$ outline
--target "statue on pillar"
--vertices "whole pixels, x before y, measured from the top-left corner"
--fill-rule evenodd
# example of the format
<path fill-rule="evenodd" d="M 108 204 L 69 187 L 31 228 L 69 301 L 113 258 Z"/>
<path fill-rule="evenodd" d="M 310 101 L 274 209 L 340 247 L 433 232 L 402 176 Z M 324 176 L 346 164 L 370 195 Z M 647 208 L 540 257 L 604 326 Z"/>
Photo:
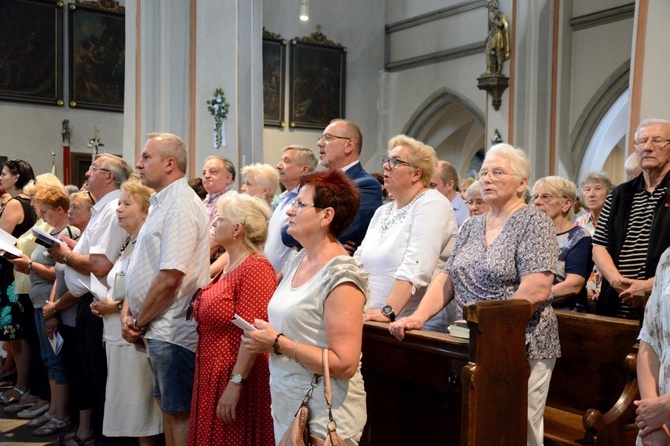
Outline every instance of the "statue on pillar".
<path fill-rule="evenodd" d="M 503 62 L 510 58 L 510 49 L 509 26 L 505 14 L 499 10 L 499 0 L 488 0 L 487 7 L 489 11 L 489 30 L 486 41 L 486 52 L 487 74 L 501 74 L 503 66 Z"/>

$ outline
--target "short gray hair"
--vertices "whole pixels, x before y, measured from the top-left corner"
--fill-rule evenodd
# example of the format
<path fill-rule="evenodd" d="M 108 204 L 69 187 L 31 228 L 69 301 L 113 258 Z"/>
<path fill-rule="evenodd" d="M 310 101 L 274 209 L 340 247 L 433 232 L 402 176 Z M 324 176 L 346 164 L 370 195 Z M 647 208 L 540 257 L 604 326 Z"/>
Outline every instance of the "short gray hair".
<path fill-rule="evenodd" d="M 664 119 L 656 118 L 649 118 L 640 122 L 634 133 L 634 139 L 636 140 L 638 136 L 639 131 L 643 128 L 653 125 L 663 125 L 667 127 L 670 132 L 670 121 Z"/>
<path fill-rule="evenodd" d="M 283 153 L 289 150 L 297 150 L 296 161 L 300 164 L 309 166 L 309 172 L 315 171 L 318 166 L 319 160 L 312 150 L 304 146 L 298 145 L 290 145 L 282 148 L 282 153 Z"/>
<path fill-rule="evenodd" d="M 536 181 L 533 187 L 533 194 L 539 186 L 543 186 L 550 192 L 563 198 L 571 199 L 574 204 L 577 198 L 577 186 L 571 181 L 559 176 L 547 176 Z M 566 216 L 571 219 L 574 214 L 572 205 Z"/>
<path fill-rule="evenodd" d="M 583 193 L 583 189 L 586 184 L 590 182 L 603 183 L 607 190 L 608 194 L 613 190 L 614 186 L 611 180 L 608 175 L 604 172 L 600 171 L 589 171 L 584 174 L 581 178 L 579 182 L 580 193 L 584 194 Z"/>
<path fill-rule="evenodd" d="M 111 171 L 114 177 L 114 182 L 116 189 L 120 188 L 121 184 L 128 180 L 134 171 L 127 162 L 121 158 L 110 154 L 104 153 L 99 155 L 95 158 L 102 160 L 102 164 L 101 168 Z"/>
<path fill-rule="evenodd" d="M 262 188 L 270 188 L 270 198 L 275 195 L 279 187 L 279 174 L 275 168 L 268 164 L 255 163 L 251 165 L 245 166 L 242 170 L 242 175 L 252 175 Z"/>
<path fill-rule="evenodd" d="M 185 143 L 179 136 L 168 133 L 149 133 L 148 135 L 149 139 L 160 138 L 161 142 L 159 149 L 162 159 L 170 157 L 175 159 L 177 167 L 182 173 L 186 173 L 187 167 L 187 152 Z"/>
<path fill-rule="evenodd" d="M 234 165 L 230 159 L 221 156 L 213 155 L 205 158 L 204 162 L 206 163 L 208 161 L 212 159 L 215 159 L 221 161 L 224 167 L 232 176 L 232 180 L 235 181 L 236 177 L 236 170 Z"/>
<path fill-rule="evenodd" d="M 504 143 L 500 143 L 493 146 L 486 152 L 485 161 L 492 155 L 497 155 L 507 159 L 510 163 L 513 173 L 527 180 L 530 178 L 530 164 L 527 155 L 523 150 Z"/>

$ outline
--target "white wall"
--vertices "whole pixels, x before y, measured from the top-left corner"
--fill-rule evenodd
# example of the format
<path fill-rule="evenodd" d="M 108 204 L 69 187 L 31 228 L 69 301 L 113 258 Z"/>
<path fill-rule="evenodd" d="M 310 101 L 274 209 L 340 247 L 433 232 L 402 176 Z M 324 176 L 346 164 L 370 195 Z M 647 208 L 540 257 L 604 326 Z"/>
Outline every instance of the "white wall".
<path fill-rule="evenodd" d="M 51 172 L 51 150 L 55 148 L 58 171 L 62 180 L 62 140 L 61 135 L 62 121 L 68 118 L 71 129 L 71 152 L 91 152 L 86 143 L 93 136 L 94 125 L 100 131 L 98 135 L 104 145 L 100 150 L 112 153 L 121 153 L 123 136 L 123 114 L 119 113 L 69 108 L 68 76 L 69 72 L 68 66 L 69 60 L 67 47 L 68 26 L 67 9 L 64 14 L 64 94 L 64 103 L 62 107 L 0 101 L 0 154 L 12 159 L 23 159 L 29 162 L 36 174 Z M 121 5 L 125 5 L 125 0 L 120 0 Z"/>
<path fill-rule="evenodd" d="M 346 118 L 355 122 L 360 126 L 363 134 L 363 146 L 361 160 L 365 166 L 373 171 L 379 170 L 379 162 L 373 155 L 380 141 L 379 135 L 380 121 L 385 112 L 380 84 L 384 58 L 384 2 L 378 1 L 339 0 L 335 2 L 327 1 L 310 1 L 310 20 L 302 23 L 298 17 L 300 3 L 296 0 L 265 0 L 263 4 L 263 25 L 267 31 L 279 34 L 289 41 L 286 48 L 288 56 L 290 39 L 308 36 L 315 32 L 317 24 L 323 25 L 322 32 L 332 41 L 339 43 L 347 48 L 346 109 Z M 275 165 L 280 157 L 280 149 L 290 144 L 299 144 L 317 150 L 316 141 L 323 129 L 291 129 L 288 125 L 284 128 L 274 127 L 265 127 L 263 134 L 263 149 L 265 162 Z M 288 67 L 291 60 L 287 57 L 285 119 L 288 123 L 288 85 L 290 78 Z"/>

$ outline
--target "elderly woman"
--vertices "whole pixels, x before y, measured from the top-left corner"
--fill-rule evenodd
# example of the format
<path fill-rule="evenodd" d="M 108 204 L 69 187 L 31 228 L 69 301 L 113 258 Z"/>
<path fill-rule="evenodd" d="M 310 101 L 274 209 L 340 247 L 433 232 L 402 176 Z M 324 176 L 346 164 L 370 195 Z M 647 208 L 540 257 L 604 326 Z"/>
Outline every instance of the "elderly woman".
<path fill-rule="evenodd" d="M 530 173 L 529 163 L 524 153 L 506 144 L 497 144 L 488 151 L 478 176 L 484 198 L 491 207 L 487 214 L 471 217 L 462 227 L 455 248 L 442 273 L 435 279 L 415 313 L 392 324 L 389 331 L 397 338 L 403 339 L 405 330 L 422 328 L 425 322 L 455 298 L 460 313 L 467 302 L 515 299 L 528 299 L 534 310 L 526 331 L 526 351 L 531 370 L 528 386 L 528 445 L 543 445 L 543 415 L 552 371 L 560 352 L 557 320 L 548 299 L 550 294 L 555 269 L 557 250 L 554 225 L 547 216 L 533 207 L 524 205 L 523 195 Z"/>
<path fill-rule="evenodd" d="M 643 324 L 639 337 L 639 350 L 637 362 L 637 378 L 639 383 L 640 399 L 633 403 L 637 406 L 636 413 L 636 424 L 640 430 L 637 441 L 637 445 L 667 445 L 670 438 L 667 433 L 667 427 L 670 422 L 670 415 L 665 408 L 670 394 L 670 377 L 667 372 L 670 367 L 670 356 L 668 352 L 669 346 L 667 340 L 670 335 L 670 301 L 667 297 L 670 290 L 670 249 L 667 249 L 660 258 L 651 295 L 646 305 Z"/>
<path fill-rule="evenodd" d="M 70 428 L 70 384 L 72 377 L 66 364 L 67 353 L 63 349 L 56 355 L 46 334 L 43 307 L 49 299 L 56 276 L 53 258 L 42 245 L 37 245 L 29 258 L 26 254 L 13 261 L 16 270 L 30 274 L 30 297 L 35 309 L 34 315 L 40 346 L 41 357 L 47 367 L 51 393 L 51 404 L 39 406 L 38 402 L 30 410 L 39 415 L 39 407 L 48 409 L 44 415 L 35 419 L 28 424 L 32 426 L 40 426 L 32 434 L 39 437 L 52 435 Z M 52 186 L 40 187 L 34 195 L 33 203 L 38 215 L 50 227 L 49 234 L 57 239 L 61 233 L 75 239 L 80 233 L 78 229 L 68 226 L 69 197 L 61 185 Z M 66 350 L 74 347 L 69 344 L 64 346 Z"/>
<path fill-rule="evenodd" d="M 219 272 L 192 303 L 193 315 L 198 323 L 199 338 L 196 353 L 195 377 L 189 426 L 188 444 L 192 446 L 200 445 L 223 444 L 234 446 L 252 444 L 262 446 L 274 445 L 270 400 L 268 359 L 266 354 L 256 354 L 241 346 L 241 330 L 231 322 L 238 314 L 243 320 L 267 319 L 267 307 L 277 283 L 274 268 L 261 253 L 267 236 L 267 225 L 270 214 L 267 204 L 259 198 L 243 194 L 231 193 L 222 198 L 219 203 L 214 240 L 225 248 L 230 260 L 226 268 Z"/>
<path fill-rule="evenodd" d="M 289 216 L 289 233 L 303 246 L 303 250 L 291 254 L 283 268 L 283 278 L 268 307 L 269 322 L 255 320 L 256 331 L 245 331 L 244 345 L 254 352 L 270 352 L 271 388 L 275 438 L 280 439 L 290 426 L 315 373 L 323 374 L 322 351 L 327 348 L 333 402 L 332 413 L 339 434 L 347 445 L 358 445 L 366 420 L 366 397 L 360 368 L 364 311 L 368 301 L 368 280 L 360 262 L 350 257 L 337 239 L 352 224 L 360 203 L 358 188 L 339 170 L 308 174 L 302 177 L 300 190 L 292 206 L 287 212 Z M 309 424 L 312 434 L 325 439 L 328 411 L 323 393 L 323 380 L 319 380 L 308 403 L 311 413 Z"/>
<path fill-rule="evenodd" d="M 371 221 L 365 238 L 354 256 L 363 262 L 365 270 L 370 273 L 371 302 L 365 320 L 388 322 L 413 313 L 423 297 L 437 267 L 441 268 L 452 250 L 458 231 L 455 214 L 448 199 L 439 192 L 428 188 L 436 161 L 435 151 L 423 143 L 402 134 L 390 139 L 388 156 L 384 161 L 384 186 L 396 200 L 378 208 Z M 447 323 L 445 313 L 441 313 L 423 327 L 429 330 L 445 331 Z"/>
<path fill-rule="evenodd" d="M 39 343 L 34 323 L 33 306 L 27 293 L 17 295 L 14 289 L 14 267 L 4 258 L 0 258 L 0 328 L 0 340 L 10 341 L 17 371 L 16 385 L 11 389 L 4 392 L 0 398 L 4 402 L 13 406 L 12 411 L 18 412 L 33 405 L 27 402 L 30 389 L 30 368 L 31 346 L 39 351 Z M 0 216 L 0 228 L 17 238 L 29 230 L 37 220 L 35 211 L 23 189 L 35 178 L 31 165 L 22 160 L 10 160 L 4 162 L 0 176 L 0 186 L 13 197 L 6 203 L 4 210 Z"/>
<path fill-rule="evenodd" d="M 241 170 L 244 176 L 244 180 L 240 191 L 249 195 L 259 197 L 265 200 L 270 206 L 279 187 L 279 174 L 275 168 L 267 164 L 256 163 L 251 165 L 246 166 Z"/>
<path fill-rule="evenodd" d="M 155 437 L 163 432 L 163 420 L 160 408 L 152 396 L 152 373 L 146 356 L 122 338 L 120 314 L 125 298 L 125 273 L 134 245 L 135 240 L 147 216 L 153 191 L 135 179 L 122 183 L 116 211 L 119 224 L 128 234 L 118 258 L 107 276 L 107 283 L 111 286 L 104 296 L 97 296 L 91 305 L 91 311 L 104 320 L 104 336 L 108 370 L 103 421 L 103 434 L 107 437 L 138 437 L 140 446 L 155 444 L 159 440 Z M 132 392 L 126 391 L 133 388 Z"/>
<path fill-rule="evenodd" d="M 489 204 L 483 199 L 482 194 L 482 188 L 480 182 L 475 182 L 470 185 L 466 191 L 466 204 L 467 202 L 470 217 L 477 215 L 482 215 L 488 212 L 490 208 Z"/>
<path fill-rule="evenodd" d="M 614 186 L 607 174 L 603 172 L 592 171 L 585 174 L 580 181 L 580 189 L 583 205 L 589 211 L 585 215 L 575 220 L 575 224 L 586 228 L 593 238 L 598 220 L 606 198 L 612 190 Z M 590 301 L 597 300 L 601 288 L 602 276 L 595 265 L 586 283 L 587 295 Z"/>
<path fill-rule="evenodd" d="M 558 261 L 552 290 L 553 298 L 552 305 L 557 309 L 581 312 L 588 312 L 588 305 L 585 284 L 593 268 L 593 263 L 591 253 L 592 238 L 586 229 L 572 223 L 573 205 L 577 195 L 577 186 L 570 181 L 558 176 L 550 176 L 538 180 L 533 187 L 533 199 L 535 207 L 549 216 L 554 223 L 558 247 Z"/>

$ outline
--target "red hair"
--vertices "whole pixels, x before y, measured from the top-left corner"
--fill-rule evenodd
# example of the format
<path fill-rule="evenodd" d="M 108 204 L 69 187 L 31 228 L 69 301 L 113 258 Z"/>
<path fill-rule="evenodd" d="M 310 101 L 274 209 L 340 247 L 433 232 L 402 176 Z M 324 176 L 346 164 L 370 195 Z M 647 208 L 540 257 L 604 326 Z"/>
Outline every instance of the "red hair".
<path fill-rule="evenodd" d="M 333 208 L 335 214 L 329 228 L 329 233 L 335 237 L 338 238 L 350 227 L 354 220 L 360 205 L 360 194 L 358 188 L 347 176 L 347 175 L 338 169 L 333 171 L 322 171 L 307 174 L 301 177 L 301 187 L 308 186 L 312 188 L 314 199 L 314 205 L 319 208 Z"/>

